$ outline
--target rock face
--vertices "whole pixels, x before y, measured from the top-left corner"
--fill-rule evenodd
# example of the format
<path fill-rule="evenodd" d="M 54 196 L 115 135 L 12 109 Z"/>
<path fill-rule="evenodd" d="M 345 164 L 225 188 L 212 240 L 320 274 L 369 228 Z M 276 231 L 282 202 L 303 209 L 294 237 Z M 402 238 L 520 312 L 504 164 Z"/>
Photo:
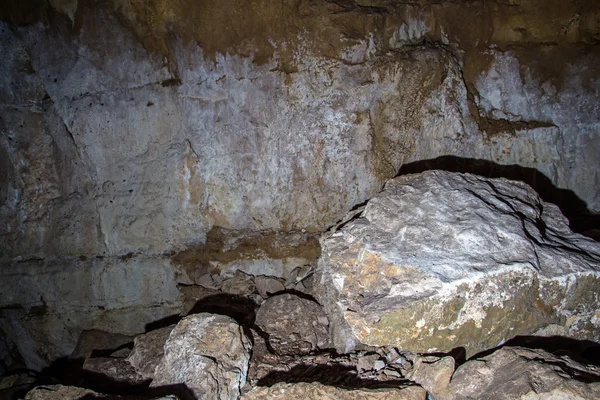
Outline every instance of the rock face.
<path fill-rule="evenodd" d="M 332 386 L 328 386 L 317 383 L 295 383 L 289 384 L 282 383 L 269 387 L 258 387 L 245 394 L 240 398 L 243 400 L 257 400 L 261 399 L 284 400 L 316 400 L 323 399 L 356 400 L 370 399 L 403 400 L 424 400 L 426 395 L 425 390 L 417 386 L 413 386 L 400 389 L 380 389 L 376 390 L 360 389 L 348 390 Z"/>
<path fill-rule="evenodd" d="M 293 355 L 307 354 L 315 350 L 327 348 L 329 344 L 329 337 L 328 333 L 329 323 L 327 317 L 320 305 L 313 301 L 290 294 L 282 294 L 267 299 L 261 306 L 256 315 L 256 325 L 262 329 L 268 336 L 268 343 L 276 353 Z"/>
<path fill-rule="evenodd" d="M 449 351 L 457 347 L 465 347 L 468 356 L 496 345 L 516 335 L 533 334 L 544 329 L 566 336 L 596 340 L 600 338 L 599 301 L 596 295 L 600 289 L 600 244 L 571 231 L 556 206 L 542 201 L 528 185 L 503 179 L 485 179 L 474 175 L 430 171 L 420 174 L 402 176 L 388 182 L 382 193 L 370 200 L 361 216 L 322 240 L 323 253 L 318 265 L 315 292 L 330 318 L 336 348 L 343 352 L 359 343 L 374 345 L 394 345 L 405 350 L 419 352 Z"/>
<path fill-rule="evenodd" d="M 561 399 L 600 399 L 600 368 L 592 366 L 580 364 L 566 357 L 557 357 L 543 350 L 514 347 L 505 347 L 487 356 L 480 359 L 469 361 L 457 369 L 450 385 L 451 395 L 447 396 L 448 399 L 483 399 L 520 399 L 524 400 Z"/>
<path fill-rule="evenodd" d="M 202 313 L 189 316 L 180 321 L 171 332 L 167 341 L 164 346 L 164 357 L 156 368 L 152 386 L 159 386 L 179 383 L 183 383 L 189 388 L 197 398 L 206 398 L 224 400 L 237 399 L 240 394 L 240 388 L 245 384 L 249 363 L 251 344 L 244 334 L 241 327 L 232 319 L 226 316 Z"/>
<path fill-rule="evenodd" d="M 576 207 L 600 212 L 600 140 L 600 111 L 596 105 L 600 82 L 600 4 L 596 0 L 438 1 L 401 2 L 384 0 L 300 2 L 191 0 L 109 0 L 92 2 L 27 0 L 0 4 L 0 209 L 0 327 L 25 357 L 29 368 L 39 369 L 70 353 L 81 330 L 96 329 L 131 335 L 145 331 L 145 323 L 182 311 L 177 284 L 219 287 L 237 271 L 286 279 L 293 269 L 309 264 L 318 256 L 305 238 L 338 222 L 346 211 L 374 196 L 403 164 L 448 155 L 532 168 L 560 188 L 572 190 L 578 197 Z M 141 284 L 145 289 L 124 296 L 122 282 Z M 225 288 L 239 293 L 239 282 L 229 282 Z M 73 293 L 85 293 L 74 308 Z M 146 262 L 132 262 L 129 257 L 142 255 Z M 304 292 L 306 280 L 294 288 Z M 464 20 L 480 21 L 465 28 Z M 228 239 L 213 235 L 222 229 Z M 65 277 L 66 286 L 51 276 Z"/>

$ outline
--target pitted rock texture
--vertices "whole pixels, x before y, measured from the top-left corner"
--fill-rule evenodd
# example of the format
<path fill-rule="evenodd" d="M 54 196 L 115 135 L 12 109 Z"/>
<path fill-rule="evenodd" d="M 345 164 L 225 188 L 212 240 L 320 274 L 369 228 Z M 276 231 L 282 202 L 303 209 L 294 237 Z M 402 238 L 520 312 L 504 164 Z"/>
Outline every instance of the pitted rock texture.
<path fill-rule="evenodd" d="M 516 335 L 532 334 L 543 328 L 555 327 L 565 336 L 596 340 L 600 338 L 599 312 L 600 302 L 596 295 L 600 289 L 600 245 L 595 241 L 571 232 L 556 206 L 542 202 L 534 191 L 523 183 L 441 171 L 429 171 L 424 173 L 402 176 L 388 182 L 383 191 L 369 202 L 361 216 L 345 225 L 342 229 L 322 239 L 322 255 L 316 272 L 315 293 L 330 318 L 334 343 L 338 351 L 345 351 L 359 343 L 374 345 L 393 345 L 408 351 L 421 352 L 448 351 L 463 346 L 469 355 L 495 346 Z"/>
<path fill-rule="evenodd" d="M 0 280 L 24 290 L 2 303 L 0 326 L 36 370 L 69 353 L 80 330 L 94 328 L 130 334 L 142 332 L 146 322 L 181 311 L 172 276 L 149 281 L 150 290 L 137 301 L 127 302 L 100 279 L 82 278 L 73 284 L 73 291 L 90 293 L 70 321 L 63 317 L 73 312 L 71 292 L 42 273 L 29 273 L 31 264 L 59 263 L 70 274 L 81 277 L 80 258 L 113 260 L 133 254 L 156 258 L 161 267 L 172 269 L 178 284 L 217 287 L 237 271 L 286 279 L 291 270 L 309 263 L 306 252 L 297 257 L 270 251 L 295 247 L 302 230 L 314 233 L 336 224 L 346 211 L 372 197 L 405 163 L 451 155 L 535 168 L 561 188 L 573 190 L 578 197 L 577 208 L 600 211 L 599 111 L 596 98 L 600 87 L 600 3 L 594 0 L 444 1 L 397 2 L 385 1 L 317 1 L 119 0 L 91 1 L 29 0 L 0 4 L 0 200 Z M 226 235 L 280 237 L 282 246 L 258 246 L 258 251 L 216 249 L 223 259 L 196 258 L 210 248 L 215 226 L 228 231 Z M 135 282 L 138 266 L 129 263 L 123 273 Z M 31 308 L 47 311 L 28 322 L 27 316 Z M 308 280 L 297 283 L 295 290 L 310 291 Z M 22 272 L 12 268 L 17 261 L 24 261 Z M 23 297 L 25 310 L 14 310 Z M 116 308 L 130 316 L 118 317 Z"/>
<path fill-rule="evenodd" d="M 3 265 L 3 277 L 0 281 L 0 305 L 2 309 L 2 323 L 7 336 L 15 341 L 28 366 L 33 369 L 41 369 L 57 358 L 71 356 L 75 349 L 82 331 L 95 330 L 111 332 L 119 336 L 133 336 L 144 332 L 146 324 L 181 312 L 183 307 L 181 295 L 177 288 L 174 274 L 168 259 L 132 255 L 128 257 L 97 258 L 75 257 L 64 259 L 54 259 L 17 261 Z M 87 350 L 80 348 L 82 353 L 73 355 L 79 357 L 87 357 Z"/>
<path fill-rule="evenodd" d="M 257 400 L 261 399 L 284 400 L 317 400 L 321 399 L 334 400 L 364 400 L 368 399 L 405 400 L 421 400 L 425 399 L 426 391 L 418 386 L 411 386 L 403 388 L 375 389 L 344 389 L 333 386 L 329 386 L 318 383 L 280 383 L 270 387 L 258 387 L 245 394 L 240 398 L 243 400 Z"/>
<path fill-rule="evenodd" d="M 171 333 L 175 326 L 171 325 L 166 327 L 154 330 L 142 335 L 136 336 L 133 347 L 130 354 L 128 355 L 127 360 L 140 375 L 145 379 L 154 379 L 156 368 L 163 358 L 164 354 L 164 346 Z"/>
<path fill-rule="evenodd" d="M 369 2 L 368 6 L 352 2 L 277 3 L 261 0 L 254 3 L 180 0 L 147 2 L 111 0 L 87 3 L 52 1 L 2 5 L 0 43 L 7 57 L 1 71 L 2 112 L 0 146 L 2 171 L 2 257 L 93 254 L 162 253 L 201 243 L 213 225 L 234 229 L 320 230 L 334 224 L 345 211 L 371 197 L 406 162 L 450 154 L 538 168 L 558 186 L 574 190 L 592 210 L 598 211 L 597 139 L 599 115 L 596 105 L 600 28 L 597 23 L 600 7 L 594 0 L 564 2 L 521 0 L 518 7 L 508 2 L 424 2 L 420 5 L 382 1 Z M 482 22 L 465 29 L 464 16 Z M 216 29 L 224 21 L 236 29 Z"/>
<path fill-rule="evenodd" d="M 242 329 L 234 320 L 227 316 L 204 313 L 189 316 L 180 321 L 171 332 L 167 341 L 164 346 L 164 357 L 155 369 L 155 376 L 151 386 L 160 386 L 179 383 L 184 383 L 198 399 L 206 398 L 223 400 L 238 399 L 241 387 L 245 384 L 250 356 L 251 344 L 244 334 Z"/>
<path fill-rule="evenodd" d="M 600 398 L 600 367 L 581 364 L 565 356 L 560 357 L 539 349 L 530 349 L 518 347 L 504 347 L 480 359 L 469 361 L 458 368 L 455 373 L 450 384 L 450 393 L 441 399 L 466 400 L 518 399 L 525 400 L 559 399 L 572 400 L 578 399 L 589 400 Z"/>
<path fill-rule="evenodd" d="M 329 321 L 322 308 L 318 303 L 292 294 L 282 294 L 268 298 L 260 307 L 256 315 L 256 324 L 267 336 L 268 343 L 276 353 L 293 355 L 307 354 L 313 351 L 329 347 Z"/>

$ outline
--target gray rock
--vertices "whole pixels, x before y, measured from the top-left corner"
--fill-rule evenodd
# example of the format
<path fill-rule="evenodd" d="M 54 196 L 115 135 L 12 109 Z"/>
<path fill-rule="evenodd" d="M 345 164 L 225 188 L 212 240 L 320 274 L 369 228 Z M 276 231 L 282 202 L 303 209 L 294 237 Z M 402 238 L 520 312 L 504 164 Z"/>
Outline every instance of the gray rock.
<path fill-rule="evenodd" d="M 600 369 L 595 366 L 580 364 L 566 357 L 557 357 L 543 350 L 514 347 L 504 347 L 491 354 L 480 359 L 469 361 L 459 367 L 455 372 L 449 387 L 451 394 L 445 398 L 460 400 L 524 399 L 531 400 L 556 399 L 574 400 L 579 399 L 590 400 L 600 398 Z"/>
<path fill-rule="evenodd" d="M 403 388 L 395 388 L 371 390 L 369 389 L 357 389 L 351 390 L 325 385 L 318 383 L 279 383 L 270 387 L 257 387 L 242 396 L 240 400 L 260 400 L 264 399 L 275 400 L 318 400 L 325 399 L 348 400 L 379 399 L 384 400 L 424 400 L 426 395 L 425 389 L 415 386 L 411 386 Z"/>
<path fill-rule="evenodd" d="M 202 399 L 206 398 L 223 400 L 236 399 L 240 396 L 240 388 L 245 384 L 250 356 L 251 343 L 245 336 L 241 327 L 230 317 L 205 313 L 201 313 L 189 316 L 180 321 L 171 332 L 167 341 L 164 346 L 164 357 L 155 369 L 155 379 L 150 386 L 158 386 L 182 383 L 189 387 L 197 398 Z"/>
<path fill-rule="evenodd" d="M 73 386 L 53 385 L 47 385 L 43 386 L 39 386 L 26 393 L 25 400 L 77 400 L 92 396 L 96 397 L 99 394 L 91 390 Z"/>
<path fill-rule="evenodd" d="M 154 379 L 155 375 L 155 370 L 158 364 L 162 361 L 164 354 L 164 346 L 169 336 L 175 325 L 171 325 L 163 328 L 157 329 L 141 335 L 136 336 L 134 340 L 134 345 L 127 359 L 127 360 L 140 375 L 146 379 Z"/>
<path fill-rule="evenodd" d="M 148 380 L 148 379 L 143 376 L 126 360 L 122 358 L 100 357 L 86 359 L 83 365 L 83 370 L 85 371 L 104 376 L 114 381 L 127 384 L 136 385 Z"/>
<path fill-rule="evenodd" d="M 256 288 L 260 296 L 266 299 L 271 295 L 278 292 L 285 290 L 285 288 L 281 280 L 268 276 L 257 276 L 254 280 Z"/>
<path fill-rule="evenodd" d="M 495 346 L 516 335 L 533 334 L 552 325 L 560 326 L 563 334 L 576 338 L 598 340 L 600 336 L 599 300 L 592 295 L 600 290 L 600 244 L 570 231 L 566 220 L 555 205 L 543 202 L 528 185 L 503 179 L 486 179 L 473 175 L 431 171 L 420 174 L 402 176 L 388 182 L 382 192 L 368 203 L 361 217 L 322 239 L 323 253 L 317 270 L 315 294 L 329 315 L 336 348 L 343 352 L 359 343 L 379 346 L 391 345 L 413 352 L 449 351 L 458 346 L 464 347 L 468 355 Z"/>
<path fill-rule="evenodd" d="M 290 294 L 283 294 L 271 297 L 263 302 L 256 315 L 256 325 L 268 335 L 268 344 L 279 354 L 306 354 L 316 350 L 325 348 L 329 345 L 328 326 L 328 319 L 320 305 L 313 301 Z"/>
<path fill-rule="evenodd" d="M 434 399 L 442 399 L 448 397 L 450 380 L 455 370 L 455 359 L 449 356 L 444 357 L 426 356 L 418 356 L 414 358 L 412 369 L 404 376 L 408 379 L 420 385 L 430 393 Z"/>

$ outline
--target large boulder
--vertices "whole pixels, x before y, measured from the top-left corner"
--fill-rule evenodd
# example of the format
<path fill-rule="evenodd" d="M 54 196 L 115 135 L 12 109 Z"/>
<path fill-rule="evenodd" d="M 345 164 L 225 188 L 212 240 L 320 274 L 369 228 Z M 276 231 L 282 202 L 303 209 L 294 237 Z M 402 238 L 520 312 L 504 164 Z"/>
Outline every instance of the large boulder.
<path fill-rule="evenodd" d="M 189 316 L 180 321 L 171 332 L 167 341 L 164 346 L 164 357 L 156 368 L 154 381 L 151 386 L 160 386 L 184 383 L 198 399 L 217 399 L 222 400 L 237 399 L 240 394 L 240 388 L 245 384 L 249 363 L 251 344 L 244 334 L 242 328 L 231 317 L 206 313 L 201 313 Z"/>
<path fill-rule="evenodd" d="M 479 176 L 438 171 L 429 171 L 419 174 L 401 176 L 388 182 L 383 191 L 369 202 L 361 216 L 322 239 L 322 252 L 315 278 L 315 293 L 329 316 L 336 349 L 346 351 L 359 343 L 374 345 L 393 345 L 406 350 L 418 352 L 448 351 L 463 346 L 468 356 L 499 344 L 516 335 L 545 333 L 597 340 L 600 336 L 599 301 L 597 295 L 600 289 L 600 245 L 592 240 L 571 232 L 565 219 L 555 205 L 543 202 L 528 185 L 503 179 L 486 179 Z"/>
<path fill-rule="evenodd" d="M 460 400 L 476 399 L 480 400 L 491 399 L 518 399 L 537 400 L 548 399 L 583 400 L 600 398 L 600 368 L 594 366 L 581 364 L 567 357 L 557 357 L 543 350 L 517 347 L 504 347 L 491 354 L 480 359 L 469 361 L 457 369 L 450 384 L 451 394 L 444 398 Z"/>
<path fill-rule="evenodd" d="M 256 324 L 262 331 L 268 335 L 268 343 L 277 354 L 307 354 L 313 351 L 326 348 L 329 344 L 328 328 L 329 322 L 321 306 L 314 301 L 291 294 L 283 294 L 267 299 L 261 306 L 256 315 Z"/>

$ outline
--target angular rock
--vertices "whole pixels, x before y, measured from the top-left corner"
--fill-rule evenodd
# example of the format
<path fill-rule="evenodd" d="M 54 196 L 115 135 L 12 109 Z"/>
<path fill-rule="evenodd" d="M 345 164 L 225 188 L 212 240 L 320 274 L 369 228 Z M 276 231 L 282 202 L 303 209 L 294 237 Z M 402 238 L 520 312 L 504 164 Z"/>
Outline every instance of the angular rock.
<path fill-rule="evenodd" d="M 160 363 L 164 355 L 164 346 L 169 336 L 175 325 L 171 325 L 166 327 L 154 330 L 142 335 L 137 336 L 134 340 L 134 346 L 127 358 L 127 360 L 140 375 L 146 379 L 154 379 L 156 366 Z"/>
<path fill-rule="evenodd" d="M 115 382 L 136 385 L 148 380 L 143 376 L 126 360 L 121 358 L 101 357 L 89 358 L 83 363 L 83 370 L 89 372 L 106 377 Z"/>
<path fill-rule="evenodd" d="M 126 400 L 128 399 L 135 400 L 139 399 L 139 396 L 124 396 L 104 395 L 91 390 L 73 386 L 53 385 L 46 385 L 42 386 L 38 386 L 27 393 L 25 400 L 78 400 L 99 399 L 108 400 L 121 399 Z M 178 400 L 179 397 L 172 395 L 164 395 L 164 396 L 148 398 L 150 400 Z"/>
<path fill-rule="evenodd" d="M 279 383 L 270 387 L 257 387 L 242 396 L 240 400 L 260 400 L 264 399 L 275 400 L 319 400 L 324 399 L 347 400 L 379 399 L 384 400 L 424 400 L 426 396 L 425 390 L 417 386 L 411 386 L 403 388 L 375 389 L 345 389 L 332 386 L 328 386 L 318 383 Z"/>
<path fill-rule="evenodd" d="M 543 202 L 528 185 L 503 179 L 486 179 L 479 176 L 438 171 L 430 171 L 419 174 L 402 176 L 388 182 L 382 192 L 368 203 L 361 217 L 322 239 L 323 252 L 317 270 L 315 293 L 330 318 L 335 346 L 339 351 L 346 351 L 359 343 L 371 345 L 391 345 L 413 352 L 449 351 L 457 347 L 465 347 L 468 356 L 499 344 L 516 335 L 532 334 L 550 326 L 558 326 L 563 335 L 584 339 L 598 340 L 600 336 L 600 302 L 596 295 L 600 289 L 600 244 L 570 231 L 566 220 L 553 204 Z"/>
<path fill-rule="evenodd" d="M 96 397 L 99 394 L 91 390 L 73 386 L 53 385 L 49 385 L 45 386 L 39 386 L 29 391 L 25 397 L 25 400 L 77 400 L 92 396 Z"/>
<path fill-rule="evenodd" d="M 184 383 L 198 399 L 217 399 L 221 400 L 236 399 L 240 396 L 240 388 L 245 384 L 250 356 L 251 343 L 245 336 L 242 329 L 234 320 L 227 316 L 204 313 L 189 316 L 180 321 L 172 331 L 164 347 L 164 357 L 156 368 L 155 373 L 155 379 L 150 386 L 158 386 Z"/>
<path fill-rule="evenodd" d="M 413 368 L 406 374 L 406 378 L 415 382 L 420 385 L 437 399 L 442 399 L 448 395 L 449 385 L 450 381 L 455 369 L 455 362 L 454 358 L 449 356 L 445 357 L 425 356 L 417 356 L 413 362 Z"/>
<path fill-rule="evenodd" d="M 268 335 L 268 342 L 272 349 L 279 354 L 307 354 L 314 350 L 326 348 L 329 344 L 328 328 L 329 322 L 321 306 L 315 302 L 298 296 L 286 293 L 268 298 L 261 306 L 256 315 L 256 325 Z"/>
<path fill-rule="evenodd" d="M 267 276 L 261 275 L 262 276 L 257 276 L 254 280 L 257 291 L 261 297 L 266 298 L 275 293 L 285 290 L 283 283 L 279 280 L 275 278 Z"/>
<path fill-rule="evenodd" d="M 480 359 L 468 361 L 457 369 L 450 384 L 451 395 L 447 399 L 463 400 L 478 399 L 521 399 L 526 400 L 561 399 L 571 399 L 590 400 L 600 398 L 600 369 L 596 366 L 584 365 L 565 357 L 557 357 L 543 350 L 517 347 L 504 347 L 491 354 Z"/>
<path fill-rule="evenodd" d="M 94 350 L 103 350 L 103 351 L 116 349 L 131 342 L 134 337 L 117 333 L 108 332 L 96 329 L 82 331 L 78 339 L 77 344 L 70 357 L 72 359 L 85 359 L 89 358 Z"/>

